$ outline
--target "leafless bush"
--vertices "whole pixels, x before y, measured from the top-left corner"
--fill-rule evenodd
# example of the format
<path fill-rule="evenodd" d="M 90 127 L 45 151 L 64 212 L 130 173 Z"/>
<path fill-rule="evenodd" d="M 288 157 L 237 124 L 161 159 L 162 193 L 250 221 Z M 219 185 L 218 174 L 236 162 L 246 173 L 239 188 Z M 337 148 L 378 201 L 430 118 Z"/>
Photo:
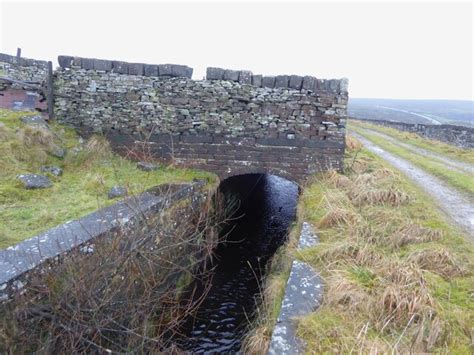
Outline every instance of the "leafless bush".
<path fill-rule="evenodd" d="M 175 349 L 171 341 L 184 318 L 194 311 L 203 297 L 191 297 L 192 301 L 186 301 L 182 296 L 192 291 L 183 292 L 194 277 L 205 277 L 218 234 L 227 212 L 219 206 L 219 199 L 215 198 L 197 213 L 189 201 L 181 201 L 162 211 L 153 218 L 143 217 L 131 228 L 101 237 L 85 249 L 80 247 L 48 272 L 32 278 L 25 293 L 3 307 L 0 313 L 0 353 L 97 353 L 120 352 L 147 353 Z"/>

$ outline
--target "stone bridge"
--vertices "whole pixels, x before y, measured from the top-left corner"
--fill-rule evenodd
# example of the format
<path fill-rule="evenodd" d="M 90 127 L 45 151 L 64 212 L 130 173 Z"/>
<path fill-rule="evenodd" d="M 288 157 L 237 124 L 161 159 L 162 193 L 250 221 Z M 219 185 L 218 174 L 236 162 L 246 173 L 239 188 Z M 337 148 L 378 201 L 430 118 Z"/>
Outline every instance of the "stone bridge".
<path fill-rule="evenodd" d="M 156 65 L 65 56 L 58 56 L 59 67 L 54 74 L 54 101 L 55 119 L 74 127 L 84 134 L 99 133 L 106 135 L 116 149 L 123 152 L 134 151 L 167 163 L 215 172 L 222 179 L 235 175 L 251 173 L 268 173 L 284 177 L 299 183 L 315 172 L 331 169 L 340 170 L 343 164 L 345 121 L 347 115 L 348 87 L 347 80 L 324 80 L 309 76 L 286 75 L 270 76 L 255 75 L 248 71 L 225 70 L 218 68 L 208 68 L 205 80 L 191 80 L 193 69 L 183 65 L 166 64 Z"/>

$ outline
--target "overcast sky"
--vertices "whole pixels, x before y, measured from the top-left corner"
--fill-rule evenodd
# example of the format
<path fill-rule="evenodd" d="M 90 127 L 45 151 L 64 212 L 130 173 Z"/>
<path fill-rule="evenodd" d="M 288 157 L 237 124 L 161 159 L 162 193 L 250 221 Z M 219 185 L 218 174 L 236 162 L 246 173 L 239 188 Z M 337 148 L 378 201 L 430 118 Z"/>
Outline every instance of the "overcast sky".
<path fill-rule="evenodd" d="M 194 78 L 202 78 L 207 66 L 251 70 L 255 73 L 313 75 L 319 78 L 349 78 L 350 97 L 448 99 L 473 99 L 473 6 L 471 2 L 455 3 L 451 1 L 443 3 L 428 2 L 416 3 L 335 2 L 225 3 L 182 2 L 158 3 L 132 1 L 115 4 L 110 2 L 28 2 L 0 0 L 1 32 L 1 52 L 15 54 L 17 47 L 22 47 L 22 56 L 38 59 L 55 60 L 61 54 L 159 64 L 164 63 L 186 64 L 194 68 Z"/>

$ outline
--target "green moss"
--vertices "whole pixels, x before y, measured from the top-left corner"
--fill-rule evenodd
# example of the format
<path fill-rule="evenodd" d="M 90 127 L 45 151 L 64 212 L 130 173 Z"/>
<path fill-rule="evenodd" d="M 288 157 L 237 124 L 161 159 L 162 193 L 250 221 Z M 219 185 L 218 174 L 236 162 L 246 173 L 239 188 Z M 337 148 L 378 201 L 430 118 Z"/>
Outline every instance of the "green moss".
<path fill-rule="evenodd" d="M 80 146 L 78 138 L 73 130 L 55 123 L 51 124 L 52 139 L 54 144 L 65 148 L 69 151 L 65 160 L 59 159 L 49 154 L 49 146 L 40 144 L 27 145 L 21 135 L 25 127 L 20 120 L 26 113 L 0 110 L 0 120 L 6 125 L 1 129 L 2 139 L 0 143 L 0 249 L 9 246 L 64 222 L 81 217 L 99 208 L 107 206 L 115 202 L 107 197 L 108 190 L 115 185 L 126 186 L 131 194 L 137 194 L 153 186 L 166 183 L 185 183 L 197 178 L 215 182 L 215 176 L 206 172 L 162 166 L 158 171 L 146 172 L 137 169 L 135 163 L 112 153 L 103 140 L 94 138 L 98 143 L 90 149 L 84 147 L 76 155 L 72 149 Z M 51 177 L 54 183 L 52 188 L 39 190 L 27 190 L 21 187 L 15 176 L 22 173 L 39 173 L 40 165 L 55 165 L 64 169 L 64 175 L 58 178 Z"/>

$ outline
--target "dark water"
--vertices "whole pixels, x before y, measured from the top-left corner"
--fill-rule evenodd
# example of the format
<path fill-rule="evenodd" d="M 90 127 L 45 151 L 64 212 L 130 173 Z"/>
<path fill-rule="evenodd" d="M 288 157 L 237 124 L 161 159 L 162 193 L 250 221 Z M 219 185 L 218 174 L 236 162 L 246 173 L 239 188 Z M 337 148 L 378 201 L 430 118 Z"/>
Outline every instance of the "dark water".
<path fill-rule="evenodd" d="M 221 191 L 232 191 L 245 198 L 236 215 L 241 216 L 231 223 L 226 233 L 230 231 L 225 241 L 220 243 L 216 251 L 216 266 L 212 276 L 212 282 L 206 297 L 195 314 L 187 320 L 183 330 L 184 340 L 177 342 L 181 349 L 193 352 L 239 352 L 243 335 L 246 331 L 255 309 L 255 300 L 260 292 L 261 280 L 268 260 L 285 241 L 289 227 L 295 218 L 298 188 L 293 182 L 271 175 L 244 175 L 227 179 L 221 185 Z M 197 285 L 197 295 L 204 293 L 204 285 Z"/>

